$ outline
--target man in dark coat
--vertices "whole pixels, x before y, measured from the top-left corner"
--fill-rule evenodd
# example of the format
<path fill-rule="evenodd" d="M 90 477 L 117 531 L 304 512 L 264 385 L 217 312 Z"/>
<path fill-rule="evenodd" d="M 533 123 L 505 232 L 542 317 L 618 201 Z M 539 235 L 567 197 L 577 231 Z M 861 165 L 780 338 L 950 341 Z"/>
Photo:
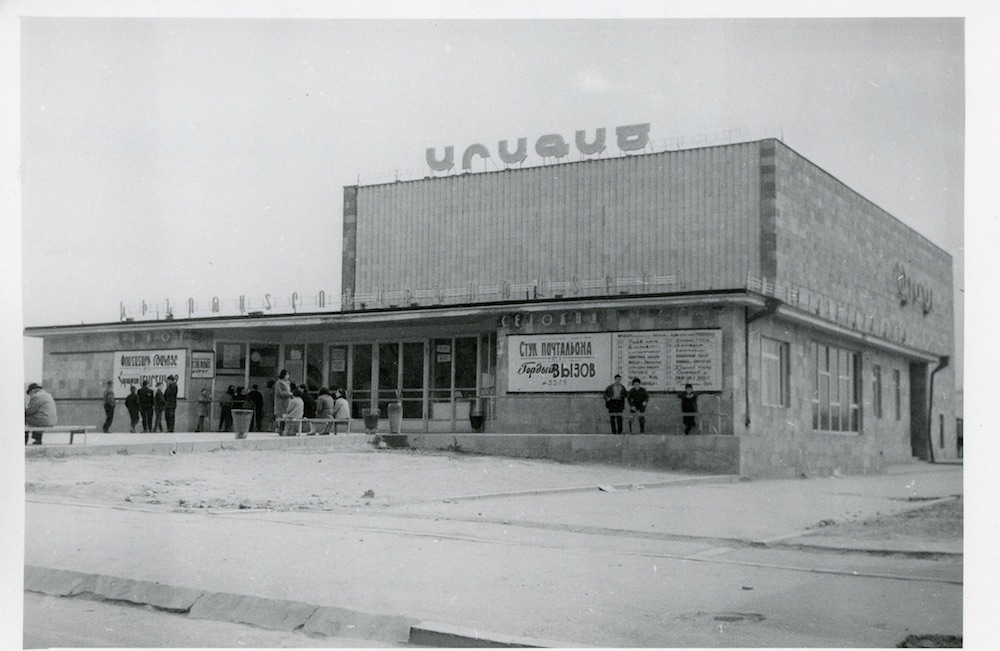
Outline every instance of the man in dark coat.
<path fill-rule="evenodd" d="M 609 385 L 604 392 L 605 401 L 610 417 L 612 434 L 616 435 L 623 434 L 623 414 L 627 395 L 627 391 L 622 384 L 620 375 L 615 375 L 613 384 Z"/>
<path fill-rule="evenodd" d="M 177 376 L 172 375 L 167 377 L 167 386 L 164 392 L 164 408 L 167 431 L 174 432 L 175 426 L 175 418 L 177 403 L 178 388 L 177 383 Z"/>
<path fill-rule="evenodd" d="M 142 386 L 137 393 L 142 421 L 143 431 L 148 432 L 152 430 L 153 424 L 153 416 L 155 400 L 154 392 L 148 386 L 148 381 L 142 380 Z"/>
<path fill-rule="evenodd" d="M 155 432 L 160 432 L 164 431 L 163 420 L 163 414 L 165 407 L 165 400 L 162 382 L 157 382 L 154 397 L 154 406 L 153 427 L 150 429 Z"/>
<path fill-rule="evenodd" d="M 253 431 L 261 431 L 262 423 L 264 400 L 263 394 L 259 390 L 257 384 L 253 384 L 247 396 L 252 406 L 254 412 Z"/>
<path fill-rule="evenodd" d="M 125 404 L 130 416 L 130 431 L 135 434 L 136 431 L 136 426 L 140 419 L 140 408 L 137 391 L 135 385 L 131 385 L 130 389 L 130 393 L 125 400 Z"/>
<path fill-rule="evenodd" d="M 684 393 L 680 394 L 684 428 L 684 434 L 687 435 L 696 427 L 697 401 L 697 397 L 691 384 L 686 384 Z"/>
<path fill-rule="evenodd" d="M 628 401 L 631 413 L 634 418 L 629 418 L 630 432 L 634 432 L 632 428 L 634 420 L 638 420 L 639 434 L 645 434 L 645 415 L 646 409 L 649 399 L 649 395 L 646 389 L 641 386 L 641 380 L 635 377 L 632 382 L 632 387 L 628 392 Z"/>

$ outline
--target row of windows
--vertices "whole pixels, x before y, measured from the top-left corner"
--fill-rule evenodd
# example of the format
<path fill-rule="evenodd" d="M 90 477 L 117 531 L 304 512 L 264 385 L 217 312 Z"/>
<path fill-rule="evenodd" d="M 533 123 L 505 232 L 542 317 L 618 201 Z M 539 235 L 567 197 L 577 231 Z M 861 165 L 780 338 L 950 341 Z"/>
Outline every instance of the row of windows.
<path fill-rule="evenodd" d="M 859 432 L 861 428 L 862 381 L 861 358 L 859 353 L 834 346 L 813 342 L 810 349 L 810 369 L 812 396 L 812 429 L 819 431 Z M 779 407 L 790 407 L 790 343 L 762 336 L 761 341 L 761 401 L 764 406 Z M 881 366 L 875 365 L 872 369 L 872 401 L 874 418 L 883 418 L 883 383 Z M 899 369 L 892 369 L 894 395 L 895 419 L 901 420 L 902 390 L 901 375 Z"/>

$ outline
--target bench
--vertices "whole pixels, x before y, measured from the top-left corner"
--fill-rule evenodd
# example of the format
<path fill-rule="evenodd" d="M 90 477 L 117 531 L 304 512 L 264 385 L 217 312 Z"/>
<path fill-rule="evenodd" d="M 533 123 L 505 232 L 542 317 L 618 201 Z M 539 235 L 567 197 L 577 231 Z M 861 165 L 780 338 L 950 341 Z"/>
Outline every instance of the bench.
<path fill-rule="evenodd" d="M 337 425 L 342 424 L 346 425 L 346 433 L 350 435 L 351 419 L 327 419 L 305 418 L 278 418 L 279 422 L 284 423 L 293 423 L 297 425 L 297 431 L 291 435 L 303 435 L 303 424 L 320 424 L 323 426 L 317 431 L 309 432 L 305 432 L 306 435 L 315 435 L 313 434 L 325 435 L 329 434 L 332 428 L 334 435 L 338 434 L 337 429 Z"/>
<path fill-rule="evenodd" d="M 25 425 L 25 443 L 27 446 L 30 434 L 38 432 L 43 434 L 48 433 L 69 433 L 69 444 L 73 444 L 75 435 L 80 434 L 86 435 L 86 433 L 96 429 L 96 426 L 87 426 L 61 425 L 46 427 L 34 427 Z M 84 437 L 84 443 L 87 441 Z"/>

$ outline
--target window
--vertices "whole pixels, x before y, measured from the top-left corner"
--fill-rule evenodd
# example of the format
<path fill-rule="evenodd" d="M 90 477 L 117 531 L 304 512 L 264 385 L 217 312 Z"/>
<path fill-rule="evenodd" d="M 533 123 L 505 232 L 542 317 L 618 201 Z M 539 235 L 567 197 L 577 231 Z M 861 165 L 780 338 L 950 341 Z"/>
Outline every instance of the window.
<path fill-rule="evenodd" d="M 860 400 L 861 391 L 860 382 L 860 357 L 857 353 L 818 343 L 812 343 L 813 429 L 819 431 L 846 431 L 859 432 L 861 425 Z"/>
<path fill-rule="evenodd" d="M 767 406 L 786 407 L 790 406 L 789 387 L 789 344 L 762 336 L 761 341 L 761 392 L 763 405 Z"/>
<path fill-rule="evenodd" d="M 873 367 L 873 381 L 872 392 L 873 410 L 875 418 L 882 418 L 883 414 L 882 403 L 882 387 L 881 368 L 878 364 Z"/>
<path fill-rule="evenodd" d="M 942 449 L 945 447 L 945 427 L 944 414 L 939 415 L 939 442 Z"/>
<path fill-rule="evenodd" d="M 901 388 L 901 374 L 899 369 L 893 369 L 894 396 L 895 398 L 895 420 L 901 420 L 901 397 L 902 393 Z"/>

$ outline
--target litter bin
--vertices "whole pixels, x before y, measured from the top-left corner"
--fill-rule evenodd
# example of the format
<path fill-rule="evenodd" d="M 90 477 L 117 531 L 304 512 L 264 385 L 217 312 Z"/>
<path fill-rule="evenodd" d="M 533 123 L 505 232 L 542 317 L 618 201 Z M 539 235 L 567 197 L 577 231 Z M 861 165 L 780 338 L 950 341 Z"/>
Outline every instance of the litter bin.
<path fill-rule="evenodd" d="M 375 434 L 378 427 L 379 411 L 377 410 L 367 409 L 363 409 L 362 412 L 364 424 L 368 434 Z"/>
<path fill-rule="evenodd" d="M 236 439 L 242 439 L 246 437 L 251 425 L 254 414 L 254 410 L 242 409 L 233 409 L 232 412 L 234 430 L 236 434 Z"/>

